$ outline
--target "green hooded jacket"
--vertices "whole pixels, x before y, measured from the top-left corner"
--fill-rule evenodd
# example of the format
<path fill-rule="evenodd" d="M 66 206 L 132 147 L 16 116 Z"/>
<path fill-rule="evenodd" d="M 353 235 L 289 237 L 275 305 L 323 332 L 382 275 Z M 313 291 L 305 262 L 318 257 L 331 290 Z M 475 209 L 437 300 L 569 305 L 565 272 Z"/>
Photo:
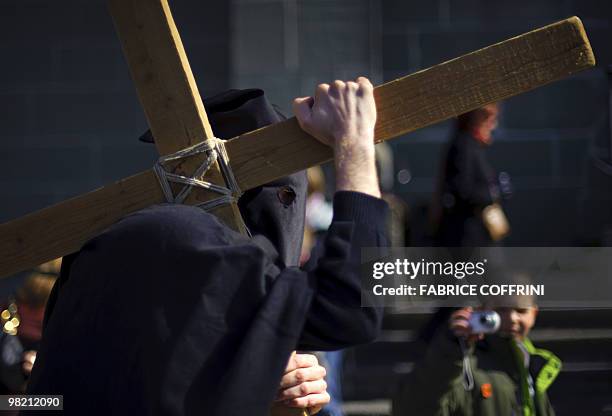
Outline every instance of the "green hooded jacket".
<path fill-rule="evenodd" d="M 529 340 L 524 341 L 521 348 L 513 339 L 492 335 L 479 342 L 468 352 L 474 378 L 474 388 L 466 391 L 462 369 L 461 350 L 456 338 L 446 330 L 435 337 L 424 358 L 401 386 L 393 401 L 393 416 L 553 416 L 554 412 L 546 392 L 561 370 L 561 361 L 552 352 L 535 348 Z"/>

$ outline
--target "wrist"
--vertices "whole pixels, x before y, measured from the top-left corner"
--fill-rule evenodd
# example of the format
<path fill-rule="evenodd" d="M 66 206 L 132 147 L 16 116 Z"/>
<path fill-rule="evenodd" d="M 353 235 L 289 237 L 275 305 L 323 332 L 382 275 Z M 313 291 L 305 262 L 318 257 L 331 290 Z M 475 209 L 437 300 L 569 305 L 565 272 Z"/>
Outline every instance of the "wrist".
<path fill-rule="evenodd" d="M 350 135 L 345 135 L 336 139 L 334 150 L 334 155 L 336 175 L 336 190 L 341 191 L 352 191 L 364 193 L 380 198 L 381 197 L 378 181 L 375 158 L 374 136 L 372 131 L 368 133 L 359 135 L 354 134 Z"/>
<path fill-rule="evenodd" d="M 344 141 L 337 142 L 334 148 L 334 153 L 335 165 L 337 169 L 341 169 L 345 166 L 351 166 L 358 165 L 366 170 L 370 167 L 375 168 L 375 149 L 373 140 L 371 141 L 352 142 Z"/>
<path fill-rule="evenodd" d="M 367 152 L 359 154 L 353 153 L 349 156 L 342 158 L 336 158 L 336 191 L 351 191 L 364 193 L 379 198 L 381 197 L 375 161 L 374 153 Z"/>
<path fill-rule="evenodd" d="M 339 191 L 357 192 L 365 194 L 377 198 L 381 198 L 381 193 L 377 182 L 362 182 L 350 180 L 342 180 L 338 179 L 336 183 L 336 190 Z"/>
<path fill-rule="evenodd" d="M 338 132 L 332 136 L 334 141 L 334 148 L 361 148 L 365 150 L 371 148 L 373 151 L 374 145 L 374 129 L 368 129 L 368 130 L 356 132 L 346 131 Z"/>

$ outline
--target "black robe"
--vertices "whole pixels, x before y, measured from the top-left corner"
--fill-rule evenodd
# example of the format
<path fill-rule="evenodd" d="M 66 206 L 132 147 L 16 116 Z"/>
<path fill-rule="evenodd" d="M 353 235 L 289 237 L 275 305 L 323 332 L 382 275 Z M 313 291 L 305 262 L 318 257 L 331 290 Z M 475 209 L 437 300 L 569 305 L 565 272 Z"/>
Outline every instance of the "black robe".
<path fill-rule="evenodd" d="M 444 179 L 441 197 L 441 203 L 443 212 L 436 238 L 437 245 L 448 247 L 476 247 L 492 245 L 492 241 L 482 219 L 482 209 L 494 202 L 494 196 L 499 193 L 496 182 L 496 175 L 486 156 L 486 145 L 479 142 L 468 132 L 459 131 L 453 138 L 448 149 L 444 163 L 443 174 Z"/>
<path fill-rule="evenodd" d="M 305 195 L 305 175 L 297 174 L 245 193 L 239 205 L 254 238 L 247 238 L 228 229 L 213 216 L 197 208 L 182 205 L 160 204 L 129 215 L 84 245 L 77 254 L 67 258 L 48 307 L 46 327 L 27 393 L 32 394 L 64 394 L 64 414 L 85 415 L 108 414 L 211 415 L 265 415 L 274 398 L 290 352 L 295 349 L 334 350 L 375 339 L 381 323 L 381 310 L 360 307 L 359 258 L 361 247 L 384 245 L 386 206 L 382 200 L 354 192 L 338 192 L 334 200 L 334 220 L 324 241 L 321 256 L 313 269 L 305 272 L 296 266 L 301 244 Z M 214 99 L 206 102 L 214 132 L 221 137 L 232 137 L 242 131 L 223 128 L 237 112 L 244 131 L 279 120 L 260 92 L 228 92 L 215 112 Z M 293 201 L 278 197 L 289 188 L 296 195 Z M 250 125 L 250 114 L 267 115 Z M 255 103 L 255 110 L 241 114 L 241 110 Z"/>

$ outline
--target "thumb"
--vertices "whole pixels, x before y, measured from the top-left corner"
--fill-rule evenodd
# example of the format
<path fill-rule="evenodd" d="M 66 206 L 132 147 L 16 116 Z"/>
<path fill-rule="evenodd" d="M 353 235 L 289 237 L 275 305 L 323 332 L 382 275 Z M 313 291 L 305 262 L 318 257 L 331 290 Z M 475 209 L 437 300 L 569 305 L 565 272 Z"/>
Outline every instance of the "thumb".
<path fill-rule="evenodd" d="M 299 97 L 294 99 L 293 104 L 293 111 L 300 125 L 303 129 L 310 124 L 311 119 L 312 115 L 312 106 L 314 102 L 313 97 Z"/>
<path fill-rule="evenodd" d="M 297 368 L 296 359 L 296 351 L 292 351 L 292 352 L 289 358 L 285 371 L 285 373 L 287 373 Z"/>

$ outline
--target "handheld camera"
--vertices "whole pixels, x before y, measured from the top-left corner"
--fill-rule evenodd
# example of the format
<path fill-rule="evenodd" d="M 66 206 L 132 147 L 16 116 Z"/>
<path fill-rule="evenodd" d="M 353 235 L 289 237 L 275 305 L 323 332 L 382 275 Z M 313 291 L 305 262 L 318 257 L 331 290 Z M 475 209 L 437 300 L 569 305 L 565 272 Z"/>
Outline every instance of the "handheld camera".
<path fill-rule="evenodd" d="M 498 313 L 494 311 L 477 311 L 472 313 L 469 322 L 471 329 L 472 333 L 481 334 L 486 334 L 495 333 L 499 328 L 501 323 L 501 319 Z"/>

